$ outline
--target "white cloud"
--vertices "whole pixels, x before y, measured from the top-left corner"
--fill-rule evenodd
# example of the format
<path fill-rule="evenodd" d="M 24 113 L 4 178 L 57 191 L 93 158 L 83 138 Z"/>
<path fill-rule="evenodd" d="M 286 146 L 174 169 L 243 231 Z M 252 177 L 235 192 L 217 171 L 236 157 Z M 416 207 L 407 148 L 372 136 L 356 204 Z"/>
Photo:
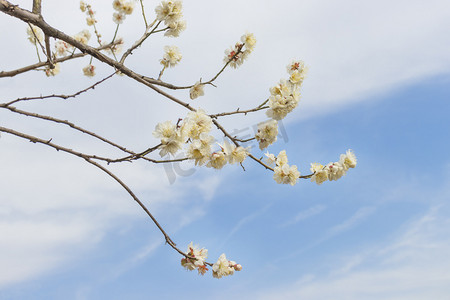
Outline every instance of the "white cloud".
<path fill-rule="evenodd" d="M 326 210 L 327 207 L 324 205 L 316 205 L 304 210 L 299 212 L 293 219 L 286 222 L 281 225 L 281 227 L 292 225 L 304 220 L 315 216 Z"/>
<path fill-rule="evenodd" d="M 348 257 L 335 258 L 337 262 L 328 268 L 328 274 L 315 275 L 309 274 L 303 276 L 293 284 L 287 284 L 280 288 L 259 294 L 255 299 L 318 299 L 322 300 L 331 299 L 406 299 L 446 299 L 450 293 L 450 287 L 448 283 L 450 279 L 450 259 L 448 255 L 450 248 L 450 228 L 449 207 L 446 205 L 432 208 L 424 215 L 406 224 L 404 230 L 391 240 L 361 252 L 360 249 Z"/>

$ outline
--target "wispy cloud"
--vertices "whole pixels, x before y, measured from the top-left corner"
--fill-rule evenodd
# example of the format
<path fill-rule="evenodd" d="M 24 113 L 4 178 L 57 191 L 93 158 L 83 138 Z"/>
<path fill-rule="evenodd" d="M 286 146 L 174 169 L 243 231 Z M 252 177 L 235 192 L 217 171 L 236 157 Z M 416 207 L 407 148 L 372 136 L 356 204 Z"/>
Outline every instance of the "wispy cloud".
<path fill-rule="evenodd" d="M 349 300 L 364 299 L 414 300 L 431 299 L 447 299 L 450 294 L 450 271 L 450 258 L 448 254 L 450 250 L 450 229 L 449 204 L 444 207 L 433 207 L 424 215 L 407 224 L 406 228 L 391 241 L 375 247 L 368 249 L 362 254 L 358 252 L 345 260 L 339 260 L 340 264 L 334 264 L 328 271 L 328 275 L 315 276 L 311 274 L 305 275 L 293 284 L 284 286 L 271 291 L 266 291 L 255 299 L 306 299 L 310 300 L 343 299 Z M 341 232 L 341 228 L 349 229 L 349 226 L 343 226 L 331 232 Z"/>
<path fill-rule="evenodd" d="M 363 220 L 367 218 L 370 215 L 376 210 L 375 207 L 365 207 L 358 209 L 358 211 L 348 219 L 339 224 L 336 225 L 329 229 L 325 237 L 327 239 L 331 237 L 341 233 L 349 230 L 358 224 Z"/>
<path fill-rule="evenodd" d="M 324 211 L 327 207 L 324 205 L 317 205 L 309 208 L 305 210 L 300 211 L 294 218 L 280 225 L 279 227 L 284 227 L 288 226 L 293 225 L 299 222 L 317 215 Z"/>
<path fill-rule="evenodd" d="M 376 208 L 371 206 L 372 207 L 363 207 L 358 209 L 353 215 L 342 222 L 329 228 L 324 235 L 311 243 L 302 248 L 291 253 L 285 256 L 278 258 L 277 261 L 284 261 L 296 256 L 304 252 L 317 246 L 326 241 L 355 227 L 373 213 L 375 212 Z"/>
<path fill-rule="evenodd" d="M 269 204 L 252 213 L 244 217 L 240 220 L 236 224 L 225 238 L 219 248 L 223 248 L 223 247 L 233 235 L 237 232 L 246 224 L 254 220 L 259 216 L 266 212 L 271 206 L 273 204 Z"/>

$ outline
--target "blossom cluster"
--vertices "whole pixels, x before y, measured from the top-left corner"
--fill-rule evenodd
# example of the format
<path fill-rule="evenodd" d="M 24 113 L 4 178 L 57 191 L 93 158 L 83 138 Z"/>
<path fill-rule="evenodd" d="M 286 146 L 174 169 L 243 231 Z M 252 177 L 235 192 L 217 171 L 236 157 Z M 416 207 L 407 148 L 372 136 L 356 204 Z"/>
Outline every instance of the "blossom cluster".
<path fill-rule="evenodd" d="M 288 74 L 290 75 L 288 80 L 283 79 L 275 86 L 270 89 L 270 95 L 268 103 L 269 107 L 266 113 L 269 117 L 275 120 L 281 120 L 298 105 L 300 98 L 300 88 L 304 80 L 307 69 L 302 61 L 297 60 L 293 60 L 287 67 Z"/>
<path fill-rule="evenodd" d="M 244 61 L 248 58 L 249 54 L 253 51 L 256 43 L 256 39 L 252 33 L 247 33 L 241 36 L 240 42 L 236 43 L 233 47 L 231 47 L 225 51 L 224 63 L 228 63 L 232 68 L 236 68 L 241 65 L 242 65 Z"/>
<path fill-rule="evenodd" d="M 81 11 L 86 13 L 86 22 L 88 26 L 93 26 L 97 21 L 95 17 L 95 10 L 94 12 L 90 4 L 85 3 L 84 1 L 80 1 L 80 9 Z"/>
<path fill-rule="evenodd" d="M 30 24 L 27 28 L 27 31 L 28 39 L 32 44 L 36 45 L 36 43 L 42 43 L 44 34 L 43 34 L 42 30 L 38 27 Z"/>
<path fill-rule="evenodd" d="M 204 275 L 208 269 L 205 263 L 206 263 L 206 259 L 208 255 L 208 250 L 203 248 L 199 250 L 198 246 L 193 246 L 193 242 L 191 242 L 188 246 L 188 250 L 185 254 L 189 257 L 184 257 L 181 261 L 181 265 L 188 270 L 192 271 L 193 270 L 197 269 L 199 273 L 199 274 Z"/>
<path fill-rule="evenodd" d="M 186 21 L 181 18 L 183 18 L 182 7 L 182 1 L 163 1 L 155 8 L 156 18 L 158 21 L 163 22 L 167 26 L 166 31 L 164 35 L 171 37 L 178 37 L 181 32 L 186 29 Z"/>
<path fill-rule="evenodd" d="M 160 61 L 160 62 L 165 68 L 169 67 L 173 67 L 181 61 L 182 57 L 178 47 L 174 46 L 165 46 L 164 49 L 164 53 L 163 57 Z"/>
<path fill-rule="evenodd" d="M 86 45 L 89 41 L 91 37 L 91 36 L 90 32 L 86 29 L 83 30 L 74 36 L 74 39 L 79 42 Z"/>
<path fill-rule="evenodd" d="M 95 75 L 95 66 L 91 65 L 93 64 L 88 64 L 87 66 L 82 69 L 84 75 L 90 77 L 96 76 Z"/>
<path fill-rule="evenodd" d="M 231 144 L 226 140 L 223 145 L 219 145 L 220 149 L 216 151 L 212 152 L 212 146 L 215 141 L 214 137 L 209 134 L 213 124 L 211 118 L 201 109 L 189 112 L 187 117 L 180 123 L 174 124 L 170 121 L 157 124 L 153 136 L 160 139 L 161 143 L 158 148 L 160 156 L 163 157 L 168 154 L 175 155 L 186 144 L 188 144 L 186 154 L 188 158 L 193 160 L 196 166 L 200 166 L 205 165 L 210 168 L 221 169 L 227 164 L 231 164 L 242 163 L 248 155 L 248 149 Z"/>
<path fill-rule="evenodd" d="M 338 162 L 331 162 L 324 166 L 319 163 L 312 163 L 310 168 L 313 174 L 310 181 L 315 182 L 319 185 L 328 180 L 332 181 L 337 180 L 343 176 L 351 168 L 355 168 L 357 163 L 356 157 L 353 151 L 350 148 L 345 154 L 341 154 Z"/>
<path fill-rule="evenodd" d="M 259 148 L 262 150 L 266 148 L 277 140 L 278 130 L 278 122 L 275 120 L 272 120 L 258 124 L 258 127 L 257 132 L 255 136 L 256 139 L 259 143 Z"/>
<path fill-rule="evenodd" d="M 273 177 L 276 182 L 280 184 L 288 184 L 292 185 L 292 186 L 296 184 L 298 179 L 299 179 L 300 173 L 297 169 L 297 165 L 291 165 L 293 166 L 288 165 L 288 159 L 285 150 L 281 150 L 276 158 L 274 154 L 266 153 L 266 162 L 269 166 L 273 166 L 275 163 L 274 173 Z"/>
<path fill-rule="evenodd" d="M 44 70 L 47 77 L 53 76 L 57 75 L 60 71 L 60 64 L 58 63 L 56 63 L 52 69 L 50 66 L 46 66 L 45 70 Z"/>
<path fill-rule="evenodd" d="M 114 0 L 112 5 L 115 11 L 113 14 L 113 20 L 117 25 L 122 24 L 126 17 L 126 15 L 131 15 L 134 9 L 134 3 L 131 1 L 118 0 Z"/>
<path fill-rule="evenodd" d="M 207 266 L 206 259 L 208 255 L 208 250 L 204 248 L 199 249 L 199 246 L 193 246 L 193 241 L 188 245 L 188 249 L 186 253 L 187 257 L 181 258 L 181 265 L 185 268 L 190 271 L 197 270 L 200 275 L 204 275 L 208 270 Z M 214 278 L 221 278 L 225 276 L 233 275 L 235 271 L 242 271 L 242 266 L 233 261 L 229 261 L 223 253 L 216 262 L 212 266 L 212 274 Z"/>

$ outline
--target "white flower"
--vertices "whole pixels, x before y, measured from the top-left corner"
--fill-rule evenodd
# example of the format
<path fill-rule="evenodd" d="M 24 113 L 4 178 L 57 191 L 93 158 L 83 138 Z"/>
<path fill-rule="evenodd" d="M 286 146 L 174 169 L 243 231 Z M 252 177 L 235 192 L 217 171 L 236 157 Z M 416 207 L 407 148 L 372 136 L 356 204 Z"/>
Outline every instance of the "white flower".
<path fill-rule="evenodd" d="M 91 77 L 95 76 L 95 66 L 94 66 L 90 64 L 88 65 L 82 69 L 85 76 Z"/>
<path fill-rule="evenodd" d="M 233 47 L 230 48 L 226 50 L 225 51 L 224 63 L 229 63 L 229 64 L 232 68 L 236 68 L 241 65 L 246 57 L 242 52 L 240 53 L 239 54 L 239 50 L 242 46 L 243 45 L 238 43 Z"/>
<path fill-rule="evenodd" d="M 91 35 L 89 31 L 85 29 L 85 30 L 82 31 L 74 36 L 74 39 L 83 44 L 87 44 L 89 40 L 91 37 Z"/>
<path fill-rule="evenodd" d="M 122 24 L 126 17 L 125 14 L 117 12 L 116 11 L 113 15 L 113 22 L 117 24 Z"/>
<path fill-rule="evenodd" d="M 161 139 L 161 144 L 158 149 L 161 149 L 159 154 L 162 157 L 169 153 L 173 155 L 179 150 L 181 149 L 184 142 L 184 137 L 181 131 L 178 127 L 170 122 L 172 121 L 165 121 L 167 122 L 157 124 L 154 133 L 153 131 L 153 136 Z"/>
<path fill-rule="evenodd" d="M 212 125 L 213 124 L 211 118 L 201 109 L 199 109 L 195 112 L 189 112 L 187 117 L 184 121 L 183 126 L 182 124 L 182 129 L 189 138 L 194 139 L 198 139 L 203 132 L 207 133 L 211 131 Z"/>
<path fill-rule="evenodd" d="M 304 81 L 307 70 L 307 68 L 302 60 L 294 60 L 286 67 L 287 69 L 288 74 L 289 72 L 290 77 L 289 79 L 291 83 L 297 85 L 301 85 Z"/>
<path fill-rule="evenodd" d="M 111 48 L 106 49 L 107 52 L 111 54 L 115 53 L 116 54 L 121 52 L 122 48 L 122 47 L 124 43 L 123 39 L 120 37 L 118 38 L 116 38 L 115 44 L 110 47 Z M 106 45 L 106 44 L 107 43 L 103 44 Z M 120 72 L 119 74 L 121 74 Z"/>
<path fill-rule="evenodd" d="M 220 278 L 224 276 L 233 275 L 235 270 L 234 266 L 231 262 L 227 260 L 225 254 L 222 254 L 217 261 L 213 266 L 212 268 L 213 272 L 213 277 L 216 278 Z"/>
<path fill-rule="evenodd" d="M 41 44 L 43 40 L 43 34 L 42 30 L 38 27 L 33 25 L 30 25 L 27 29 L 28 39 L 32 44 L 36 44 L 36 43 L 38 40 Z M 31 28 L 29 27 L 31 26 Z"/>
<path fill-rule="evenodd" d="M 306 68 L 304 62 L 300 60 L 292 60 L 290 64 L 288 64 L 286 68 L 288 73 L 290 75 L 297 71 L 301 72 L 305 72 L 307 70 L 305 70 Z"/>
<path fill-rule="evenodd" d="M 266 148 L 277 140 L 278 130 L 278 122 L 275 120 L 270 120 L 270 121 L 258 124 L 258 128 L 257 132 L 255 136 L 256 139 L 259 143 L 259 148 L 262 150 Z"/>
<path fill-rule="evenodd" d="M 162 1 L 161 4 L 156 7 L 155 10 L 157 16 L 157 20 L 160 21 L 164 21 L 166 25 L 168 25 L 177 21 L 182 17 L 182 2 L 180 1 Z"/>
<path fill-rule="evenodd" d="M 231 144 L 226 140 L 225 140 L 223 149 L 227 156 L 228 161 L 230 164 L 241 163 L 243 162 L 248 155 L 248 149 L 241 147 L 242 146 L 237 147 L 233 144 Z"/>
<path fill-rule="evenodd" d="M 272 166 L 273 166 L 276 161 L 276 158 L 274 154 L 270 154 L 268 151 L 267 153 L 265 153 L 266 158 L 265 161 L 267 165 Z"/>
<path fill-rule="evenodd" d="M 271 96 L 269 98 L 269 104 L 270 109 L 265 113 L 270 117 L 276 120 L 280 120 L 282 119 L 297 106 L 300 98 L 300 93 L 297 85 L 292 84 L 289 81 L 281 80 L 278 85 L 270 89 Z"/>
<path fill-rule="evenodd" d="M 328 171 L 328 178 L 330 181 L 337 180 L 343 176 L 346 172 L 344 168 L 341 163 L 337 162 L 333 162 L 332 164 L 330 161 L 330 163 L 326 165 L 326 167 Z"/>
<path fill-rule="evenodd" d="M 121 12 L 122 12 L 127 15 L 133 14 L 132 13 L 134 9 L 134 3 L 130 1 L 129 2 L 123 3 L 121 8 Z"/>
<path fill-rule="evenodd" d="M 209 159 L 211 155 L 211 145 L 214 141 L 214 137 L 211 136 L 204 132 L 200 134 L 199 139 L 193 140 L 191 144 L 189 146 L 187 152 L 187 157 L 195 160 L 195 165 L 199 165 L 200 166 L 206 163 Z"/>
<path fill-rule="evenodd" d="M 206 268 L 205 261 L 207 258 L 208 254 L 208 250 L 204 248 L 200 249 L 199 248 L 198 246 L 193 246 L 193 242 L 192 242 L 188 245 L 188 249 L 186 253 L 189 257 L 190 258 L 186 258 L 186 257 L 181 260 L 181 265 L 188 270 L 193 270 L 198 269 L 199 274 L 204 274 L 208 269 Z"/>
<path fill-rule="evenodd" d="M 211 154 L 210 159 L 206 166 L 210 168 L 220 169 L 224 167 L 222 166 L 225 166 L 227 162 L 227 158 L 226 154 L 222 151 L 216 151 Z"/>
<path fill-rule="evenodd" d="M 276 182 L 280 184 L 288 184 L 295 185 L 300 175 L 300 171 L 298 173 L 297 166 L 293 165 L 294 166 L 290 166 L 287 164 L 283 164 L 285 165 L 275 167 L 274 169 L 274 173 L 273 177 Z"/>
<path fill-rule="evenodd" d="M 72 47 L 72 46 L 63 41 L 59 40 L 55 42 L 55 51 L 57 56 L 64 56 Z"/>
<path fill-rule="evenodd" d="M 91 17 L 87 17 L 86 20 L 87 25 L 90 26 L 94 25 L 97 21 L 96 22 L 95 18 Z"/>
<path fill-rule="evenodd" d="M 122 5 L 123 7 L 124 1 L 122 0 L 114 0 L 113 2 L 113 6 L 114 10 L 119 11 L 123 10 L 122 9 Z"/>
<path fill-rule="evenodd" d="M 83 12 L 85 12 L 87 7 L 87 5 L 84 1 L 80 1 L 80 10 Z"/>
<path fill-rule="evenodd" d="M 349 168 L 355 168 L 357 163 L 357 160 L 355 155 L 351 149 L 350 149 L 346 151 L 346 154 L 341 154 L 339 162 L 343 167 L 346 172 Z"/>
<path fill-rule="evenodd" d="M 55 67 L 52 69 L 48 66 L 46 66 L 45 71 L 46 76 L 48 77 L 57 75 L 60 71 L 60 65 L 61 64 L 57 63 L 53 66 Z"/>
<path fill-rule="evenodd" d="M 190 90 L 190 97 L 192 100 L 204 95 L 204 85 L 200 82 L 198 80 Z"/>
<path fill-rule="evenodd" d="M 276 165 L 280 167 L 288 163 L 288 160 L 285 149 L 284 151 L 283 149 L 282 151 L 280 151 L 276 159 Z"/>
<path fill-rule="evenodd" d="M 178 37 L 182 31 L 184 31 L 186 28 L 186 21 L 184 20 L 179 20 L 166 25 L 168 26 L 168 30 L 166 31 L 164 35 L 170 37 Z"/>
<path fill-rule="evenodd" d="M 163 59 L 160 60 L 160 63 L 166 67 L 172 67 L 176 65 L 182 58 L 182 56 L 177 46 L 165 46 L 164 48 L 165 52 L 163 56 Z"/>
<path fill-rule="evenodd" d="M 241 38 L 241 42 L 245 44 L 246 52 L 251 53 L 253 50 L 256 43 L 256 39 L 253 34 L 254 33 L 245 33 Z"/>
<path fill-rule="evenodd" d="M 324 166 L 318 163 L 312 163 L 311 166 L 310 170 L 314 173 L 311 179 L 312 182 L 316 182 L 319 185 L 328 180 L 328 169 L 326 168 L 324 168 Z"/>

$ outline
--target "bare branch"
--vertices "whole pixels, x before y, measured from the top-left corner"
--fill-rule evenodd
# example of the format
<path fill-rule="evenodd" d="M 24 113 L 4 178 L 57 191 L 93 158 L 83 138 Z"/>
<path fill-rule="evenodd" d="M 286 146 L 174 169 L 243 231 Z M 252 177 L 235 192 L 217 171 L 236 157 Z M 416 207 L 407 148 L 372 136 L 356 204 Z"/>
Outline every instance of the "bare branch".
<path fill-rule="evenodd" d="M 188 257 L 185 253 L 180 250 L 165 231 L 156 219 L 151 213 L 148 209 L 143 203 L 125 183 L 117 176 L 105 167 L 98 163 L 92 160 L 92 156 L 85 155 L 63 147 L 37 137 L 26 134 L 7 128 L 0 126 L 0 132 L 4 132 L 21 138 L 26 139 L 34 143 L 40 143 L 52 147 L 58 151 L 62 151 L 79 157 L 84 159 L 89 163 L 95 166 L 107 174 L 123 187 L 127 192 L 138 204 L 146 213 L 164 236 L 166 243 L 170 245 L 173 249 L 183 256 Z"/>

